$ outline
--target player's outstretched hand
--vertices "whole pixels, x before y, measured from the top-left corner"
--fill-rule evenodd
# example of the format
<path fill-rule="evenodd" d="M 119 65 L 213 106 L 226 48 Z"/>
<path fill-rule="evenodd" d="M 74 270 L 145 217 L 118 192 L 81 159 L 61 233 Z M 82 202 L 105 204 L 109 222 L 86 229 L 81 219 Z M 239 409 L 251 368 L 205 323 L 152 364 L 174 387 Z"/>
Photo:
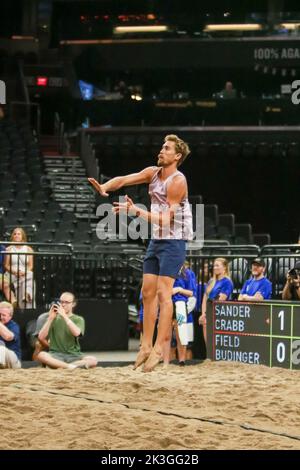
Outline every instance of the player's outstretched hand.
<path fill-rule="evenodd" d="M 135 214 L 136 210 L 136 208 L 132 200 L 126 195 L 125 197 L 125 201 L 127 202 L 114 202 L 113 205 L 114 205 L 113 212 L 116 213 L 125 212 L 129 214 Z"/>
<path fill-rule="evenodd" d="M 108 197 L 108 193 L 106 191 L 105 192 L 104 185 L 102 185 L 93 178 L 88 178 L 88 180 L 92 185 L 99 193 L 100 195 L 104 197 Z"/>

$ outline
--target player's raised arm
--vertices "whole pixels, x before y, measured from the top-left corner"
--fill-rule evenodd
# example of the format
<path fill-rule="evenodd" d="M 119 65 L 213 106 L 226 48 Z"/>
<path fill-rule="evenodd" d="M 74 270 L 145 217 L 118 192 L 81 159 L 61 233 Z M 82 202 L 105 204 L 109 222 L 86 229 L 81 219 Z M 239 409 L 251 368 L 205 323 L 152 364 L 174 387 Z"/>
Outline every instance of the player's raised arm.
<path fill-rule="evenodd" d="M 148 167 L 143 170 L 139 172 L 128 175 L 115 177 L 103 184 L 101 184 L 93 178 L 88 178 L 88 180 L 99 193 L 101 196 L 107 197 L 109 192 L 115 191 L 125 186 L 129 186 L 138 184 L 149 183 L 153 175 L 156 170 L 156 167 Z"/>

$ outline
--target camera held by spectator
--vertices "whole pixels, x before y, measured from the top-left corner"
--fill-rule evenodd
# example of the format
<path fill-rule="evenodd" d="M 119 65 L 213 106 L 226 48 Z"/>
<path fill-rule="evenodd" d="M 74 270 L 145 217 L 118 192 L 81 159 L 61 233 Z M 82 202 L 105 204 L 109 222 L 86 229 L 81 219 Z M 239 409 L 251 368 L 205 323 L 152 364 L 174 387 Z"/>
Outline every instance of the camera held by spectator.
<path fill-rule="evenodd" d="M 299 269 L 291 268 L 293 269 L 289 270 L 287 274 L 288 274 L 288 280 L 293 281 L 298 279 L 300 275 L 300 271 Z"/>
<path fill-rule="evenodd" d="M 294 268 L 290 269 L 287 273 L 286 278 L 287 276 L 287 280 L 282 293 L 282 299 L 285 300 L 300 300 L 300 261 L 296 261 Z"/>

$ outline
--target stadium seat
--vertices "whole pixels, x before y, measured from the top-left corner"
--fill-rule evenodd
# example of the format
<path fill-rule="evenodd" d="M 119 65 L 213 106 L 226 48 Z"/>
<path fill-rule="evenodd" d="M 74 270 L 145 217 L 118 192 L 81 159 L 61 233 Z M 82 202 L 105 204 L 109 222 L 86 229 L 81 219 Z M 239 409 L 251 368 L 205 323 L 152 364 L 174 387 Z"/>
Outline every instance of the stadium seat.
<path fill-rule="evenodd" d="M 235 244 L 239 244 L 243 245 L 252 244 L 253 242 L 252 228 L 250 224 L 235 224 Z"/>
<path fill-rule="evenodd" d="M 231 242 L 234 240 L 235 232 L 235 218 L 234 214 L 221 214 L 219 215 L 218 234 L 220 239 L 225 239 Z"/>
<path fill-rule="evenodd" d="M 230 274 L 231 272 L 231 278 L 234 285 L 235 289 L 240 289 L 247 278 L 249 274 L 249 269 L 248 260 L 245 258 L 238 257 L 240 258 L 235 258 L 230 261 L 229 264 Z"/>
<path fill-rule="evenodd" d="M 251 160 L 255 158 L 256 152 L 256 145 L 250 142 L 245 142 L 242 147 L 242 151 L 241 153 L 243 158 L 245 159 L 249 159 Z"/>
<path fill-rule="evenodd" d="M 253 243 L 261 247 L 265 245 L 270 245 L 271 243 L 271 239 L 270 234 L 266 233 L 261 233 L 263 234 L 253 234 Z"/>

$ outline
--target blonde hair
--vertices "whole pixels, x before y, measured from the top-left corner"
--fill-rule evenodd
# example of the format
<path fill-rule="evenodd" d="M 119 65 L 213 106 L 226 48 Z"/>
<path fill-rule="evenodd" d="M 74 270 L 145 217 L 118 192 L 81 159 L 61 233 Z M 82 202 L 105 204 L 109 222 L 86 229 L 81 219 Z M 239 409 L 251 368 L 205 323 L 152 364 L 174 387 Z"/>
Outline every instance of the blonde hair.
<path fill-rule="evenodd" d="M 13 316 L 14 309 L 12 304 L 6 301 L 2 301 L 1 303 L 0 301 L 0 309 L 3 308 L 9 309 L 10 311 L 11 316 Z"/>
<path fill-rule="evenodd" d="M 22 242 L 27 242 L 27 235 L 24 229 L 20 227 L 15 227 L 17 228 L 14 228 L 12 232 L 10 237 L 10 241 L 13 241 L 13 237 L 15 232 L 18 230 L 21 232 L 22 236 Z"/>
<path fill-rule="evenodd" d="M 187 157 L 190 153 L 190 149 L 187 143 L 181 139 L 176 135 L 173 134 L 165 136 L 164 140 L 165 142 L 170 141 L 175 143 L 175 149 L 176 153 L 180 153 L 181 157 L 177 164 L 177 167 L 179 167 Z"/>
<path fill-rule="evenodd" d="M 225 277 L 231 279 L 229 267 L 229 263 L 227 259 L 219 257 L 221 258 L 215 258 L 214 262 L 220 262 L 223 266 L 225 270 L 224 278 Z M 210 280 L 206 290 L 206 293 L 209 294 L 212 290 L 216 283 L 217 279 L 215 275 L 215 273 L 211 279 L 211 283 Z"/>

